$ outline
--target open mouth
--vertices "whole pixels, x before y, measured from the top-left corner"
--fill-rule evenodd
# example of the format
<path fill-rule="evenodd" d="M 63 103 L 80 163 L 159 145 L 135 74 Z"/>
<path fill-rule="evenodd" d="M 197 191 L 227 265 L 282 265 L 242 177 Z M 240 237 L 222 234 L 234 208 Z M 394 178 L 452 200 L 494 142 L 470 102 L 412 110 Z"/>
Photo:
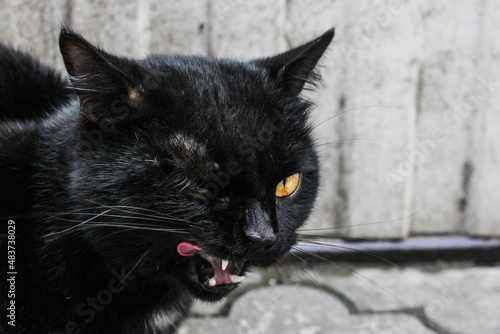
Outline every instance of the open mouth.
<path fill-rule="evenodd" d="M 203 252 L 200 246 L 185 241 L 178 244 L 177 251 L 181 256 L 188 257 L 193 257 L 192 275 L 192 279 L 201 286 L 203 290 L 220 294 L 232 290 L 236 285 L 244 280 L 245 276 L 241 274 L 245 268 L 245 263 L 237 262 L 224 259 L 220 259 L 209 255 Z"/>

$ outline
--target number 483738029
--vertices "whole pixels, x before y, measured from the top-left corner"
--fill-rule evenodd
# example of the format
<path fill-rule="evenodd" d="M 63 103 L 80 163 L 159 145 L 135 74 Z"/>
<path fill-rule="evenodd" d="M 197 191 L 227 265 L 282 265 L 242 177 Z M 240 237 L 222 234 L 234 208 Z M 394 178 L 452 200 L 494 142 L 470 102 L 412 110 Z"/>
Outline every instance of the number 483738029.
<path fill-rule="evenodd" d="M 7 259 L 9 271 L 15 271 L 15 255 L 16 257 L 15 248 L 15 223 L 13 220 L 9 220 L 8 223 L 8 240 L 7 244 L 8 246 Z"/>

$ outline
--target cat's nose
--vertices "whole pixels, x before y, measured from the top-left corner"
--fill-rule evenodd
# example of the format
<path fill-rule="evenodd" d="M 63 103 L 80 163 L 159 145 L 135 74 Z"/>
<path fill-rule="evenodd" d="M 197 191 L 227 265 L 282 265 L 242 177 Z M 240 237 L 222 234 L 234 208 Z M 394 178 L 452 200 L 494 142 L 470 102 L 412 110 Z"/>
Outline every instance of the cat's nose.
<path fill-rule="evenodd" d="M 270 247 L 271 245 L 275 243 L 277 237 L 272 226 L 271 220 L 269 214 L 265 211 L 263 209 L 260 204 L 255 203 L 247 209 L 247 219 L 246 223 L 244 227 L 244 232 L 247 238 L 252 244 L 252 248 L 259 250 L 263 250 Z"/>
<path fill-rule="evenodd" d="M 255 248 L 260 250 L 268 248 L 268 246 L 270 246 L 275 243 L 276 239 L 276 234 L 272 231 L 258 231 L 251 229 L 246 229 L 245 232 L 247 239 L 251 241 L 253 248 Z"/>

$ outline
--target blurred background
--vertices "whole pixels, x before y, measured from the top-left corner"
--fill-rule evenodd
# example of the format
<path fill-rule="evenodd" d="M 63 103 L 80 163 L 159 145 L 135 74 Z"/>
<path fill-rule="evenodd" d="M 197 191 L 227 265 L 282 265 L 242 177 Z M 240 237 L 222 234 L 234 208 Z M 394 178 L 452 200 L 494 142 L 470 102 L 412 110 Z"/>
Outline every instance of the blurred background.
<path fill-rule="evenodd" d="M 107 50 L 122 55 L 140 57 L 150 53 L 183 53 L 244 59 L 274 54 L 313 39 L 332 26 L 336 26 L 336 38 L 322 62 L 323 81 L 318 90 L 306 94 L 318 104 L 311 117 L 322 158 L 322 183 L 317 208 L 307 227 L 309 233 L 326 234 L 382 240 L 425 236 L 500 237 L 500 112 L 497 107 L 500 103 L 500 3 L 494 0 L 442 1 L 427 0 L 411 1 L 251 0 L 194 0 L 190 1 L 132 0 L 89 1 L 79 0 L 0 0 L 0 40 L 36 55 L 46 62 L 63 70 L 57 42 L 59 28 L 63 25 L 71 27 Z"/>

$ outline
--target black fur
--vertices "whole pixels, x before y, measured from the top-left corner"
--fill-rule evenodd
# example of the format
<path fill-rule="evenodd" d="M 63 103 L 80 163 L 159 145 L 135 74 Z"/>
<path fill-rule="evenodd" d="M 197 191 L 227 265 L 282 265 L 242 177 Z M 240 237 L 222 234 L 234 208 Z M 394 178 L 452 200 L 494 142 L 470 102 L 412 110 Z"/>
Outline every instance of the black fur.
<path fill-rule="evenodd" d="M 52 69 L 35 61 L 28 55 L 13 49 L 5 45 L 0 44 L 0 121 L 11 120 L 24 120 L 43 117 L 52 111 L 62 106 L 70 101 L 72 91 L 68 86 L 68 82 L 63 77 Z"/>
<path fill-rule="evenodd" d="M 296 242 L 296 230 L 307 218 L 313 205 L 318 185 L 318 161 L 307 120 L 310 103 L 298 96 L 305 84 L 317 79 L 314 68 L 333 37 L 333 29 L 312 42 L 277 56 L 247 62 L 199 57 L 154 55 L 141 60 L 126 59 L 109 55 L 69 30 L 62 30 L 60 38 L 61 52 L 71 80 L 72 91 L 55 71 L 7 47 L 0 47 L 0 120 L 0 213 L 3 223 L 13 219 L 16 229 L 16 327 L 5 324 L 7 300 L 1 300 L 2 329 L 10 333 L 172 333 L 188 312 L 192 299 L 218 300 L 231 291 L 237 284 L 207 286 L 208 279 L 216 269 L 201 256 L 231 260 L 228 271 L 241 276 L 249 267 L 271 265 L 287 252 Z M 295 173 L 301 174 L 300 186 L 290 197 L 275 198 L 276 185 L 282 180 Z M 182 256 L 176 247 L 183 242 L 199 246 L 204 255 Z M 6 279 L 1 279 L 2 296 L 7 296 Z M 3 238 L 1 248 L 6 249 L 7 239 Z M 2 258 L 2 273 L 8 271 Z"/>

